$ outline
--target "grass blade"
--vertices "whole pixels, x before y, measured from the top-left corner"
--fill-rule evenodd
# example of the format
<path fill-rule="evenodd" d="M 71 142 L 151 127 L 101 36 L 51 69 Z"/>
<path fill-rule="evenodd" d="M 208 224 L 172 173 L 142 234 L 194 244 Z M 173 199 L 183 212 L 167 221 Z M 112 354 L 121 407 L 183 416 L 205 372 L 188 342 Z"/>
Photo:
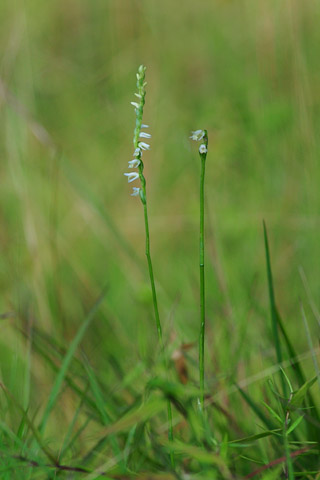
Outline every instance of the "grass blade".
<path fill-rule="evenodd" d="M 253 442 L 262 438 L 264 438 L 271 435 L 275 435 L 280 433 L 281 432 L 281 428 L 277 428 L 279 429 L 265 431 L 261 433 L 258 434 L 245 437 L 227 442 L 231 446 L 235 445 L 239 443 L 244 443 Z"/>
<path fill-rule="evenodd" d="M 244 399 L 252 409 L 254 412 L 266 426 L 269 430 L 277 430 L 277 427 L 265 416 L 263 412 L 260 408 L 251 398 L 247 393 L 242 390 L 240 386 L 236 385 L 237 388 Z"/>
<path fill-rule="evenodd" d="M 269 296 L 271 315 L 271 319 L 273 335 L 274 343 L 276 352 L 277 362 L 279 364 L 281 364 L 283 359 L 278 329 L 278 317 L 276 305 L 275 300 L 273 280 L 271 265 L 270 253 L 267 230 L 265 222 L 263 221 L 264 236 L 265 248 L 266 259 L 267 273 L 268 282 Z M 285 394 L 287 390 L 285 382 L 283 376 L 281 376 L 281 380 L 284 394 Z"/>
<path fill-rule="evenodd" d="M 102 422 L 105 426 L 111 424 L 111 419 L 109 414 L 106 409 L 105 401 L 99 385 L 95 375 L 87 359 L 85 359 L 84 364 L 89 380 L 92 394 L 96 403 L 97 408 L 101 417 Z M 120 456 L 121 451 L 117 440 L 114 435 L 110 435 L 109 439 L 112 446 L 115 457 Z M 122 465 L 125 469 L 125 465 L 122 459 L 121 461 Z"/>
<path fill-rule="evenodd" d="M 49 417 L 51 412 L 54 407 L 67 372 L 69 366 L 73 356 L 85 333 L 96 313 L 105 296 L 106 292 L 106 288 L 105 288 L 98 299 L 93 306 L 77 333 L 75 337 L 71 343 L 69 348 L 65 356 L 51 391 L 40 425 L 39 430 L 42 434 L 43 433 Z"/>
<path fill-rule="evenodd" d="M 288 435 L 300 424 L 304 417 L 302 414 L 301 416 L 296 419 L 288 429 L 287 431 L 287 435 Z"/>
<path fill-rule="evenodd" d="M 303 403 L 309 391 L 309 390 L 312 386 L 317 380 L 317 376 L 315 376 L 315 377 L 308 381 L 297 390 L 297 391 L 293 392 L 292 398 L 289 405 L 297 408 L 300 407 Z"/>
<path fill-rule="evenodd" d="M 309 347 L 311 353 L 314 366 L 319 385 L 320 387 L 320 371 L 313 345 L 311 334 L 308 323 L 306 315 L 302 303 L 301 305 L 301 312 L 306 334 Z"/>
<path fill-rule="evenodd" d="M 35 426 L 23 408 L 20 404 L 8 389 L 0 381 L 0 388 L 2 388 L 5 393 L 11 400 L 13 404 L 20 412 L 23 416 L 26 423 L 32 432 L 33 438 L 36 442 L 42 451 L 52 463 L 57 463 L 54 454 L 50 450 L 43 442 L 39 433 L 39 431 Z"/>

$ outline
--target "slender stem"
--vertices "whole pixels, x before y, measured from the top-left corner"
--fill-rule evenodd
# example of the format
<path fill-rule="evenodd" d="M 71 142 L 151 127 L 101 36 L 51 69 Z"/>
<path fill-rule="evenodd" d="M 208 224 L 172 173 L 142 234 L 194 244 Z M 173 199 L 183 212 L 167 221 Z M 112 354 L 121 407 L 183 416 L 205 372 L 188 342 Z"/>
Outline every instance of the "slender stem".
<path fill-rule="evenodd" d="M 204 351 L 205 329 L 205 275 L 204 268 L 205 264 L 204 259 L 204 190 L 205 170 L 208 142 L 207 130 L 204 130 L 203 143 L 199 148 L 199 152 L 201 163 L 200 186 L 200 228 L 199 251 L 200 277 L 200 323 L 199 346 L 199 365 L 200 387 L 200 408 L 203 413 L 204 409 Z"/>
<path fill-rule="evenodd" d="M 201 164 L 200 187 L 200 245 L 199 243 L 200 250 L 199 254 L 200 258 L 200 325 L 199 348 L 200 389 L 200 406 L 203 411 L 204 405 L 204 349 L 205 327 L 205 284 L 204 261 L 204 189 L 205 167 L 205 158 L 201 156 Z"/>
<path fill-rule="evenodd" d="M 146 249 L 145 251 L 147 259 L 150 280 L 152 292 L 153 303 L 159 342 L 163 356 L 166 369 L 167 371 L 167 358 L 166 358 L 163 340 L 162 331 L 158 307 L 157 297 L 152 264 L 150 249 L 150 241 L 149 226 L 147 206 L 146 196 L 145 181 L 142 181 L 143 197 L 145 201 L 143 202 L 144 210 L 145 229 L 146 237 Z M 169 426 L 168 437 L 170 441 L 173 441 L 173 432 L 172 413 L 172 409 L 170 400 L 168 400 L 167 403 L 168 420 Z M 175 466 L 174 454 L 171 451 L 170 457 L 172 468 L 176 467 Z M 142 176 L 142 170 L 141 173 Z"/>
<path fill-rule="evenodd" d="M 146 251 L 145 251 L 147 259 L 150 280 L 152 292 L 153 303 L 157 329 L 159 342 L 163 352 L 164 348 L 162 334 L 162 330 L 159 313 L 157 299 L 155 284 L 154 279 L 153 269 L 150 251 L 150 242 L 149 227 L 147 207 L 147 203 L 145 201 L 144 206 L 144 218 L 145 222 L 146 244 Z"/>

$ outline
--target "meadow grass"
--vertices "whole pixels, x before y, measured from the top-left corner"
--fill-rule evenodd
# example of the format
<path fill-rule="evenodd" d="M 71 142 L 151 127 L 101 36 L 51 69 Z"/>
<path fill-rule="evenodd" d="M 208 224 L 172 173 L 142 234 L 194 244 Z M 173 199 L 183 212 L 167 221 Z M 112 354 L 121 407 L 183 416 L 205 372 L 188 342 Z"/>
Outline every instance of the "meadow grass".
<path fill-rule="evenodd" d="M 0 5 L 0 42 L 3 52 L 0 69 L 1 232 L 0 239 L 1 310 L 0 479 L 66 478 L 231 479 L 319 478 L 319 234 L 320 182 L 319 151 L 319 6 L 311 2 L 264 0 L 184 1 L 175 13 L 172 2 L 134 1 L 28 2 L 4 0 Z M 142 63 L 148 66 L 148 97 L 143 120 L 152 126 L 152 147 L 143 171 L 148 183 L 148 209 L 156 287 L 167 366 L 155 331 L 154 304 L 144 255 L 145 233 L 141 206 L 130 196 L 123 175 L 127 161 L 131 159 L 134 115 L 130 106 L 136 69 Z M 206 260 L 206 304 L 203 376 L 205 423 L 199 415 L 199 182 L 202 164 L 189 138 L 191 129 L 207 127 L 210 143 L 206 166 L 204 209 Z M 173 439 L 168 437 L 168 399 L 172 407 Z"/>

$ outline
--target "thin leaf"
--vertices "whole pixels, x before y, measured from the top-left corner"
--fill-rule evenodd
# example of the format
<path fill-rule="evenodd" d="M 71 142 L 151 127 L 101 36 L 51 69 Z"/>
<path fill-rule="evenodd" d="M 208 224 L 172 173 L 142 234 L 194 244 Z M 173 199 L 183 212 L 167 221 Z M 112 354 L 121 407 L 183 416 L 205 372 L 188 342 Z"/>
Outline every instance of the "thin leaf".
<path fill-rule="evenodd" d="M 269 412 L 281 425 L 283 424 L 283 420 L 281 418 L 269 405 L 264 402 L 262 402 L 265 407 L 266 407 Z"/>
<path fill-rule="evenodd" d="M 300 424 L 304 417 L 302 414 L 301 416 L 296 419 L 288 429 L 286 433 L 288 435 Z"/>
<path fill-rule="evenodd" d="M 96 406 L 93 400 L 87 395 L 87 391 L 85 391 L 78 387 L 71 377 L 71 376 L 66 374 L 65 381 L 70 388 L 81 398 L 83 398 L 87 406 L 94 410 L 98 413 Z M 38 353 L 41 358 L 43 358 L 55 373 L 59 372 L 61 367 L 56 365 L 54 361 L 50 357 L 47 353 L 46 348 L 41 346 L 35 341 L 33 344 L 34 351 Z"/>
<path fill-rule="evenodd" d="M 276 310 L 277 318 L 277 322 L 280 330 L 284 339 L 287 349 L 291 362 L 293 368 L 293 372 L 295 373 L 297 379 L 300 384 L 305 382 L 305 378 L 304 374 L 300 365 L 300 362 L 297 360 L 299 356 L 297 354 L 290 340 L 284 327 L 283 322 L 278 311 L 279 310 Z"/>
<path fill-rule="evenodd" d="M 61 462 L 64 455 L 68 449 L 69 443 L 71 438 L 72 432 L 74 428 L 79 415 L 84 402 L 84 396 L 85 395 L 81 396 L 79 404 L 76 409 L 72 420 L 68 427 L 68 429 L 64 439 L 63 445 L 62 445 L 59 457 L 59 462 Z"/>
<path fill-rule="evenodd" d="M 319 327 L 320 329 L 320 313 L 312 297 L 312 296 L 308 283 L 307 278 L 305 274 L 304 269 L 300 265 L 299 270 L 300 276 L 307 295 L 308 301 L 315 318 L 316 318 Z"/>
<path fill-rule="evenodd" d="M 93 306 L 82 325 L 79 329 L 75 337 L 71 343 L 69 348 L 65 356 L 53 386 L 40 424 L 39 431 L 43 433 L 50 414 L 55 404 L 57 399 L 71 361 L 86 331 L 93 319 L 97 311 L 105 296 L 106 292 L 106 287 L 100 296 Z"/>
<path fill-rule="evenodd" d="M 277 311 L 274 292 L 273 280 L 270 255 L 269 245 L 267 231 L 265 222 L 263 221 L 265 247 L 266 261 L 268 282 L 269 294 L 270 307 L 271 313 L 271 319 L 273 335 L 277 359 L 278 364 L 281 364 L 283 359 L 278 330 L 278 320 Z M 282 376 L 282 381 L 283 391 L 285 395 L 286 389 L 285 382 Z"/>
<path fill-rule="evenodd" d="M 294 392 L 289 406 L 297 407 L 301 406 L 301 405 L 305 399 L 306 395 L 307 395 L 309 390 L 312 386 L 317 380 L 317 375 L 310 380 L 305 383 L 301 388 Z"/>
<path fill-rule="evenodd" d="M 97 380 L 91 367 L 88 361 L 85 358 L 84 364 L 89 380 L 92 394 L 94 395 L 95 402 L 100 414 L 103 425 L 108 425 L 112 422 L 109 414 L 106 409 L 106 403 L 104 399 Z M 110 435 L 110 442 L 112 446 L 115 458 L 119 456 L 121 452 L 118 442 L 114 435 Z M 124 468 L 124 464 L 122 460 L 122 465 Z"/>
<path fill-rule="evenodd" d="M 281 371 L 289 387 L 290 393 L 294 392 L 293 391 L 292 385 L 290 381 L 283 368 L 281 367 L 280 366 L 280 371 Z"/>
<path fill-rule="evenodd" d="M 267 427 L 270 430 L 275 430 L 275 425 L 268 419 L 260 408 L 251 398 L 248 394 L 237 385 L 236 386 L 244 399 L 260 419 Z"/>
<path fill-rule="evenodd" d="M 45 446 L 43 441 L 42 440 L 38 430 L 28 416 L 24 409 L 8 389 L 0 382 L 0 386 L 3 390 L 9 397 L 15 406 L 20 412 L 24 417 L 26 423 L 32 432 L 33 433 L 33 437 L 37 443 L 40 448 L 50 461 L 51 462 L 55 464 L 56 460 L 54 455 L 47 446 Z"/>
<path fill-rule="evenodd" d="M 320 387 L 320 371 L 319 366 L 317 361 L 317 357 L 314 350 L 313 344 L 309 327 L 307 319 L 302 303 L 301 304 L 301 312 L 304 325 L 306 333 L 309 349 L 311 353 L 314 366 L 318 381 Z"/>
<path fill-rule="evenodd" d="M 239 439 L 230 441 L 228 445 L 233 446 L 233 444 L 248 442 L 252 442 L 257 440 L 268 436 L 277 434 L 281 432 L 283 430 L 279 428 L 279 429 L 270 430 L 262 432 L 258 434 L 253 435 Z"/>
<path fill-rule="evenodd" d="M 127 431 L 134 425 L 139 422 L 143 422 L 147 420 L 161 411 L 166 405 L 166 401 L 162 398 L 157 397 L 148 399 L 144 404 L 134 408 L 133 411 L 129 411 L 129 412 L 114 423 L 112 425 L 108 426 L 100 431 L 100 435 L 104 437 L 104 436 L 123 431 Z"/>

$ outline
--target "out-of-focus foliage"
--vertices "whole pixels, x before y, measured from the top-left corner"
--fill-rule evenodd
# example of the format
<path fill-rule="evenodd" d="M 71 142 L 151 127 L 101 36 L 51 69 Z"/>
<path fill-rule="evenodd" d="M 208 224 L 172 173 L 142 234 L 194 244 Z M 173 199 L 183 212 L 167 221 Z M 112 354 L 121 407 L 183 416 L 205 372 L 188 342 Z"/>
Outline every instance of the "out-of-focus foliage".
<path fill-rule="evenodd" d="M 59 366 L 64 353 L 104 286 L 107 296 L 85 334 L 76 362 L 72 364 L 68 380 L 93 385 L 81 371 L 86 361 L 104 387 L 102 397 L 111 391 L 118 396 L 109 413 L 113 421 L 136 396 L 126 387 L 133 384 L 139 393 L 157 369 L 155 352 L 157 340 L 144 253 L 144 234 L 142 209 L 123 176 L 133 152 L 134 111 L 130 105 L 135 89 L 135 73 L 139 64 L 147 65 L 147 90 L 145 120 L 150 126 L 152 150 L 144 154 L 148 193 L 152 252 L 165 340 L 169 351 L 198 340 L 198 197 L 200 165 L 196 149 L 189 140 L 190 130 L 206 127 L 209 137 L 206 180 L 207 300 L 206 373 L 208 385 L 217 388 L 232 379 L 242 380 L 257 374 L 265 380 L 264 371 L 276 362 L 269 312 L 262 225 L 263 218 L 268 226 L 276 296 L 283 321 L 298 354 L 304 355 L 303 365 L 309 379 L 315 375 L 299 304 L 303 298 L 312 335 L 316 334 L 317 322 L 311 310 L 298 269 L 303 268 L 315 306 L 319 305 L 320 271 L 319 253 L 320 169 L 320 81 L 319 32 L 320 6 L 315 2 L 264 0 L 211 0 L 178 2 L 147 0 L 1 0 L 0 5 L 0 217 L 0 232 L 1 340 L 0 357 L 2 381 L 25 408 L 40 408 L 39 422 L 56 376 L 52 363 Z M 60 448 L 81 397 L 67 387 L 47 423 L 55 447 Z M 197 382 L 197 345 L 186 351 L 190 383 Z M 89 439 L 83 437 L 76 449 L 87 452 Z M 242 430 L 254 424 L 244 410 Z M 20 420 L 8 413 L 4 420 L 18 427 Z M 239 399 L 230 398 L 228 409 L 238 408 Z M 254 382 L 253 392 L 258 398 L 263 387 Z"/>

